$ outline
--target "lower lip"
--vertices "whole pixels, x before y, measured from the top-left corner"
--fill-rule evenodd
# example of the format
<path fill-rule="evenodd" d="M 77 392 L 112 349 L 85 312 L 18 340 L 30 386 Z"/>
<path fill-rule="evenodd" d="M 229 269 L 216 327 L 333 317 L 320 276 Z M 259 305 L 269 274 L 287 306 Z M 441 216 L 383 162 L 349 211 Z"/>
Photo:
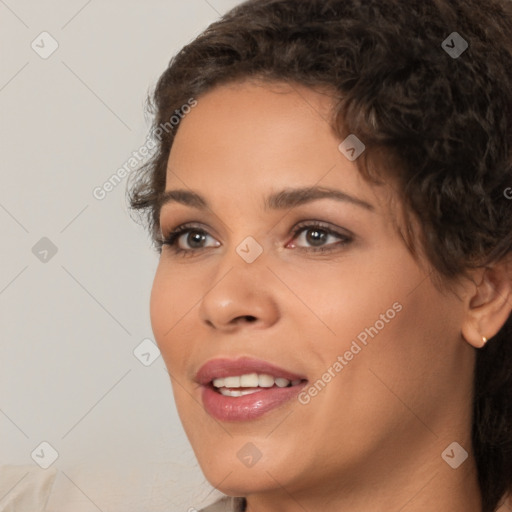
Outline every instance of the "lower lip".
<path fill-rule="evenodd" d="M 220 421 L 250 421 L 258 418 L 272 410 L 276 409 L 297 396 L 306 383 L 305 382 L 298 385 L 284 388 L 275 387 L 263 389 L 254 393 L 238 397 L 225 396 L 215 391 L 209 386 L 202 386 L 202 400 L 204 407 L 208 414 Z"/>

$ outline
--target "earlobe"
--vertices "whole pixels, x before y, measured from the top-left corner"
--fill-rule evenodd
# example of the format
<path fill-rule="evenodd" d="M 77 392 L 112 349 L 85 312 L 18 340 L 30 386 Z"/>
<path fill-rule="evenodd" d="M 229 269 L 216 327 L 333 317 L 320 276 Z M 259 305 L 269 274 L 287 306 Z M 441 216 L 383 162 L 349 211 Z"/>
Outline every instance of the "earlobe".
<path fill-rule="evenodd" d="M 471 345 L 476 348 L 483 348 L 489 339 L 481 334 L 480 328 L 476 325 L 465 322 L 462 328 L 462 337 Z"/>
<path fill-rule="evenodd" d="M 512 279 L 509 266 L 511 262 L 503 261 L 479 271 L 479 284 L 473 283 L 471 287 L 472 291 L 467 298 L 467 306 L 466 317 L 462 326 L 462 337 L 475 348 L 481 348 L 498 333 L 511 314 L 512 310 Z"/>

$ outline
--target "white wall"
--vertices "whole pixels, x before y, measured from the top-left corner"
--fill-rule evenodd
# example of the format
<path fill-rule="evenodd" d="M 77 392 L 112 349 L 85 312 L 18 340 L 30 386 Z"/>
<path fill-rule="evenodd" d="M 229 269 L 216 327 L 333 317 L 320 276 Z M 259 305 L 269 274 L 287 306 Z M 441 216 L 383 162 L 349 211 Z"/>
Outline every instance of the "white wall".
<path fill-rule="evenodd" d="M 176 414 L 169 378 L 161 357 L 146 368 L 132 353 L 144 338 L 153 339 L 149 319 L 149 294 L 157 259 L 144 230 L 130 219 L 125 199 L 126 180 L 100 201 L 92 197 L 94 188 L 103 184 L 145 141 L 148 125 L 144 115 L 144 98 L 174 53 L 239 0 L 44 0 L 4 0 L 0 5 L 0 466 L 35 464 L 30 454 L 45 440 L 59 453 L 51 467 L 59 470 L 48 506 L 49 512 L 177 512 L 204 506 L 216 496 L 202 476 Z M 46 236 L 58 251 L 42 263 L 31 249 Z M 41 52 L 51 49 L 51 40 L 38 37 L 45 30 L 58 42 L 58 49 L 45 60 L 30 47 L 33 40 Z M 46 242 L 40 242 L 39 257 L 45 258 Z"/>

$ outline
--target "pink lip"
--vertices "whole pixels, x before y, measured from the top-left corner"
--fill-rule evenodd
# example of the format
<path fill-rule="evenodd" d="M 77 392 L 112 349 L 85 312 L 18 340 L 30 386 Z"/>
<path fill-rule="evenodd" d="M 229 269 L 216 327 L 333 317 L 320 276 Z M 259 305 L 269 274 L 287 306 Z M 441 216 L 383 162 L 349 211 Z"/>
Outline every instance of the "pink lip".
<path fill-rule="evenodd" d="M 229 376 L 239 376 L 250 373 L 267 374 L 277 378 L 285 378 L 291 381 L 305 379 L 305 377 L 291 372 L 274 365 L 265 361 L 244 357 L 235 360 L 222 358 L 210 360 L 201 367 L 196 375 L 196 382 L 204 385 L 208 384 L 216 378 L 223 378 Z"/>
<path fill-rule="evenodd" d="M 202 386 L 201 398 L 206 412 L 220 421 L 246 421 L 255 419 L 287 402 L 296 396 L 306 383 L 305 377 L 260 360 L 245 357 L 234 360 L 226 359 L 216 359 L 208 361 L 197 371 L 196 380 Z M 229 376 L 239 376 L 249 373 L 267 374 L 277 378 L 284 378 L 291 381 L 300 380 L 300 384 L 291 387 L 281 388 L 275 386 L 271 388 L 264 388 L 260 391 L 247 395 L 239 397 L 224 396 L 214 389 L 212 382 L 214 378 L 223 378 Z"/>

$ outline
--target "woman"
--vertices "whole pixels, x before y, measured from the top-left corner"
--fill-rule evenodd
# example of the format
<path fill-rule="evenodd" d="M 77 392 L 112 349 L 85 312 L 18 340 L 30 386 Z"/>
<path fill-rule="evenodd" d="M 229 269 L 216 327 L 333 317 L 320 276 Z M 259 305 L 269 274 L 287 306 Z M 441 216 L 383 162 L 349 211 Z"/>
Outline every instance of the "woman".
<path fill-rule="evenodd" d="M 250 0 L 233 9 L 175 56 L 157 84 L 153 99 L 157 151 L 131 184 L 131 207 L 144 213 L 160 256 L 151 297 L 151 319 L 155 337 L 169 371 L 179 415 L 205 476 L 226 498 L 206 510 L 271 511 L 477 512 L 508 511 L 504 501 L 512 486 L 512 205 L 512 31 L 512 4 L 507 0 Z"/>

